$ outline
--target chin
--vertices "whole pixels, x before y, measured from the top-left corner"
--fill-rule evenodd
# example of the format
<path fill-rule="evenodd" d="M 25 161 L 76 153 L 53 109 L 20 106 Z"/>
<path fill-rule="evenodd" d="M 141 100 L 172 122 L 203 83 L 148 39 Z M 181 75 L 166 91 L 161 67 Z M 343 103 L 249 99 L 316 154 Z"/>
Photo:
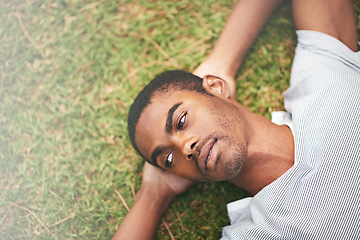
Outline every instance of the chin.
<path fill-rule="evenodd" d="M 233 161 L 227 161 L 224 167 L 224 175 L 226 178 L 226 180 L 231 180 L 237 177 L 240 172 L 241 168 L 243 164 L 243 158 L 239 159 L 233 159 Z"/>

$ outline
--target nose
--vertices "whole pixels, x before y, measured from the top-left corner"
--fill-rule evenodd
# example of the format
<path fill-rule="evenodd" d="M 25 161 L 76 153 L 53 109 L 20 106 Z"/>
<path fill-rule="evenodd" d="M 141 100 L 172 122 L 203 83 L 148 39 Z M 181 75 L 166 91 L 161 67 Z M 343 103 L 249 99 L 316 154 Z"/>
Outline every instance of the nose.
<path fill-rule="evenodd" d="M 184 155 L 185 155 L 188 160 L 192 160 L 193 154 L 195 151 L 196 144 L 200 141 L 199 140 L 196 136 L 193 136 L 185 140 L 182 147 L 182 151 Z"/>

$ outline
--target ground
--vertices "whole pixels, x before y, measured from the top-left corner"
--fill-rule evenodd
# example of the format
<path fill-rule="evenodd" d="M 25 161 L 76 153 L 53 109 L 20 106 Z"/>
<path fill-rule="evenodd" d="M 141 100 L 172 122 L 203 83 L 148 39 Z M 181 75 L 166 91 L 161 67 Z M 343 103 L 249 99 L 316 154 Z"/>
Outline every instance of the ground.
<path fill-rule="evenodd" d="M 39 0 L 0 0 L 0 167 L 0 239 L 107 239 L 111 237 L 133 203 L 135 194 L 140 186 L 143 161 L 132 148 L 127 133 L 127 112 L 135 96 L 145 84 L 157 74 L 165 70 L 180 69 L 191 71 L 204 59 L 214 45 L 235 1 L 199 0 L 150 1 L 140 0 L 133 1 Z M 289 3 L 284 3 L 267 24 L 237 74 L 238 100 L 254 112 L 269 117 L 271 111 L 284 109 L 282 93 L 288 86 L 289 75 L 296 41 Z M 227 225 L 226 203 L 246 196 L 245 192 L 228 183 L 197 184 L 184 195 L 177 197 L 165 215 L 157 232 L 156 239 L 219 239 L 223 225 Z M 360 12 L 360 0 L 354 0 L 358 17 Z"/>

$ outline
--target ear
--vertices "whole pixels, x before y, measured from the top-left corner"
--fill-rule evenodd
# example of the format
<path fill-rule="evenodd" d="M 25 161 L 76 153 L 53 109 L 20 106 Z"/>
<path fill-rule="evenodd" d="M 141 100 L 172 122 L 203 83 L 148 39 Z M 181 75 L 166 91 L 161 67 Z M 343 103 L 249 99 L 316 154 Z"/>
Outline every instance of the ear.
<path fill-rule="evenodd" d="M 203 77 L 203 86 L 207 92 L 208 92 L 214 95 L 219 95 L 223 96 L 227 98 L 230 98 L 230 90 L 228 82 L 221 78 L 216 76 L 211 75 L 207 75 Z"/>

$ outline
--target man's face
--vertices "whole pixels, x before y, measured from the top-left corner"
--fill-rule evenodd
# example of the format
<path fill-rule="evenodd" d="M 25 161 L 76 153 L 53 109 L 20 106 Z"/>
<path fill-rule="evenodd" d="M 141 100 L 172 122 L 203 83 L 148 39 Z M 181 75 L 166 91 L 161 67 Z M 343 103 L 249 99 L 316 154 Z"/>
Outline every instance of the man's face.
<path fill-rule="evenodd" d="M 246 144 L 243 132 L 242 116 L 240 112 L 229 99 L 216 96 L 213 97 L 191 91 L 170 91 L 170 92 L 157 95 L 153 97 L 152 101 L 144 111 L 141 116 L 136 127 L 136 143 L 140 151 L 146 158 L 152 162 L 156 162 L 161 168 L 186 178 L 198 181 L 213 181 L 230 180 L 237 176 L 241 169 L 241 167 L 246 156 Z"/>

